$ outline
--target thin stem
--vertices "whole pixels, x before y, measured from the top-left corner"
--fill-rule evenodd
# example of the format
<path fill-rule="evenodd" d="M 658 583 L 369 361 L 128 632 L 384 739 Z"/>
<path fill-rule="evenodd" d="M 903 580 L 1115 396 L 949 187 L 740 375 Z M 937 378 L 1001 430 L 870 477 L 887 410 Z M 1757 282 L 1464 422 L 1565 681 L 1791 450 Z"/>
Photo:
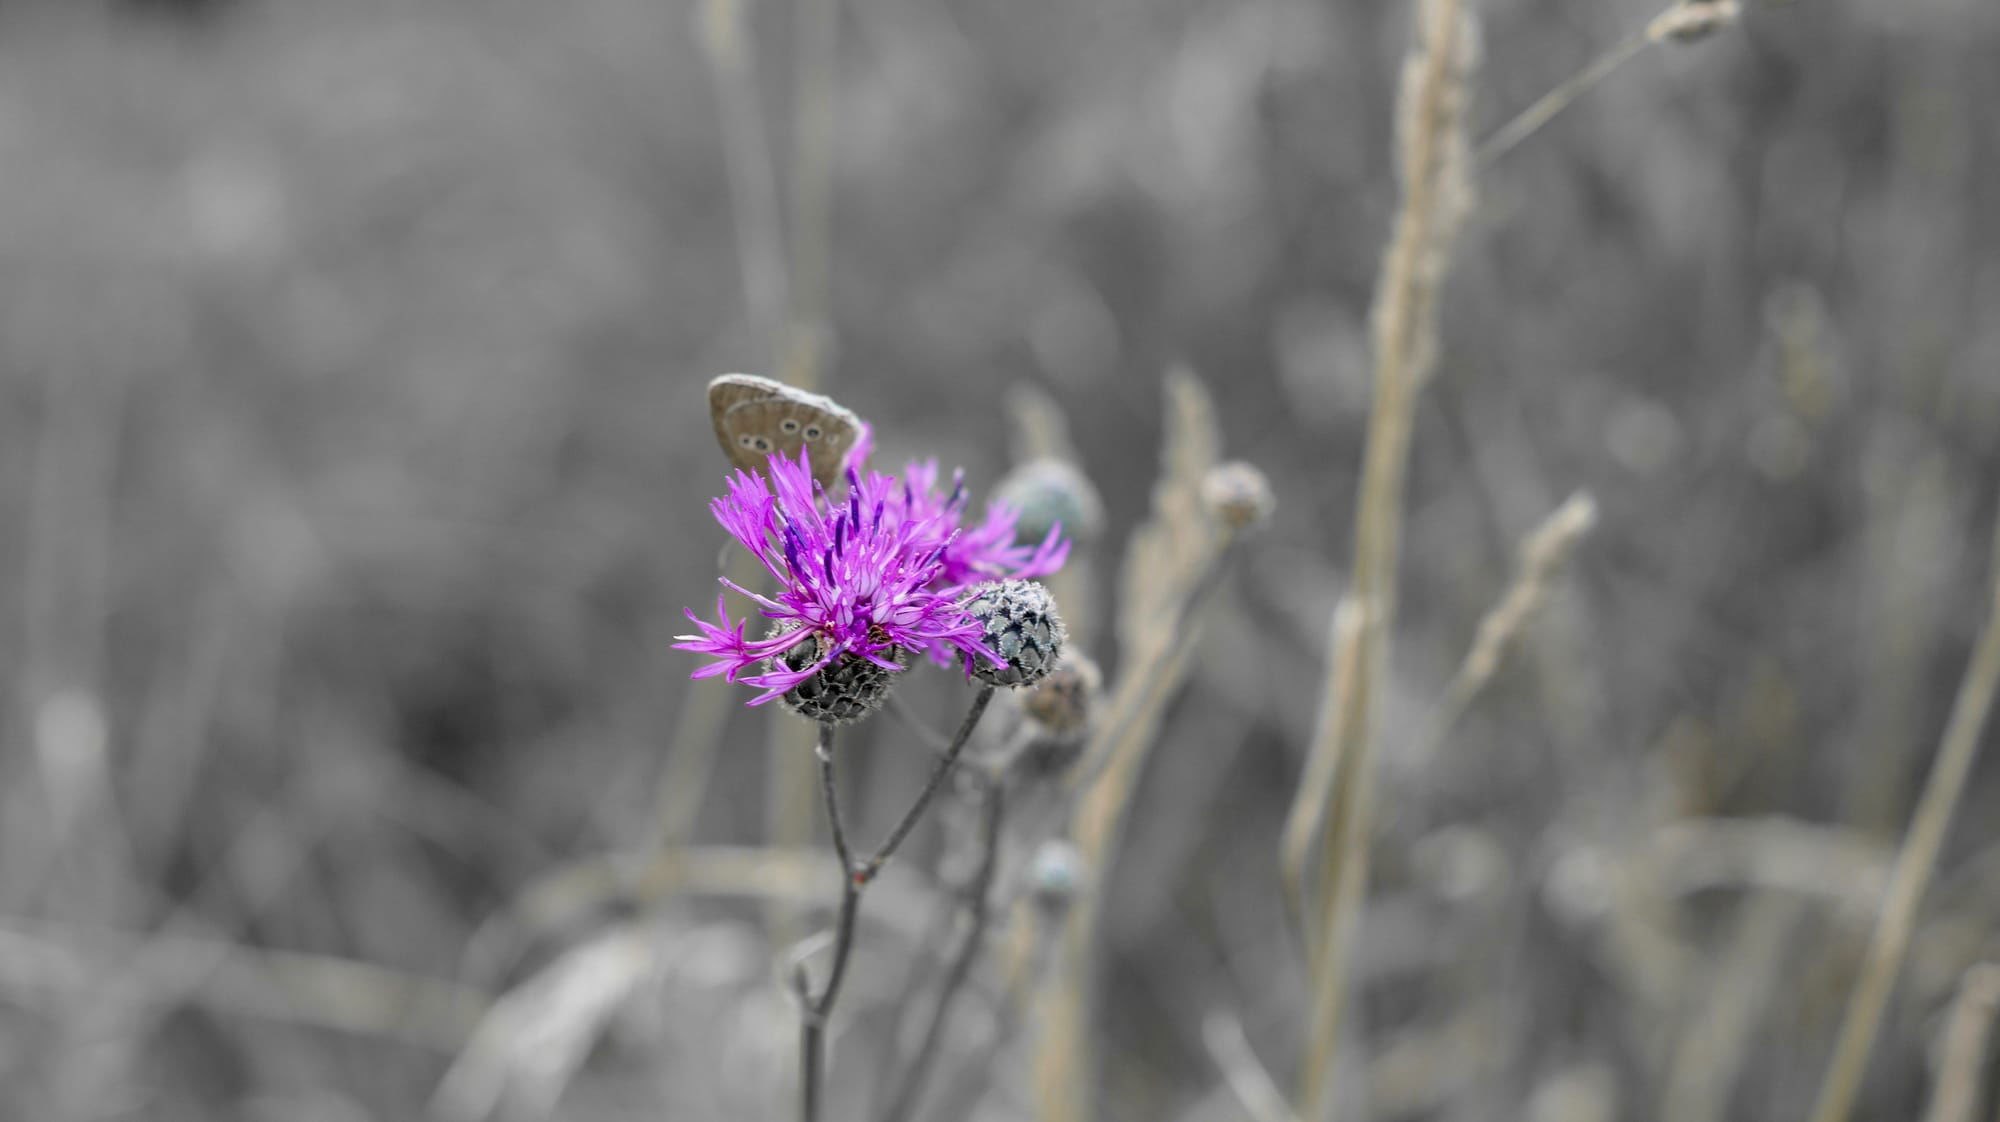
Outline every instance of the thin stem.
<path fill-rule="evenodd" d="M 911 1116 L 917 1106 L 943 1040 L 952 1008 L 984 943 L 990 912 L 988 898 L 995 872 L 1004 807 L 1003 788 L 998 782 L 987 782 L 983 807 L 980 865 L 967 892 L 969 926 L 939 990 L 918 1050 L 885 1117 L 886 1122 L 903 1122 Z"/>
<path fill-rule="evenodd" d="M 801 1023 L 801 1101 L 800 1116 L 803 1122 L 817 1122 L 820 1114 L 821 1086 L 824 1061 L 824 1021 L 814 1016 L 805 1016 Z"/>
<path fill-rule="evenodd" d="M 837 998 L 849 963 L 856 928 L 862 885 L 851 875 L 846 881 L 836 927 L 831 970 L 824 991 L 811 1008 L 809 1020 L 826 1021 Z"/>
<path fill-rule="evenodd" d="M 729 181 L 746 315 L 762 368 L 773 369 L 783 350 L 789 298 L 778 189 L 757 81 L 754 43 L 745 22 L 742 0 L 705 0 L 700 10 L 700 38 L 715 83 L 721 118 L 725 165 Z"/>
<path fill-rule="evenodd" d="M 861 891 L 866 882 L 852 858 L 839 810 L 837 777 L 834 762 L 834 725 L 821 723 L 815 749 L 831 837 L 842 875 L 842 896 L 837 921 L 829 976 L 820 997 L 809 1001 L 807 1022 L 817 1022 L 822 1027 L 838 995 L 851 954 Z M 817 1072 L 808 1070 L 809 1078 L 817 1077 Z"/>
<path fill-rule="evenodd" d="M 1493 162 L 1539 130 L 1571 104 L 1652 43 L 1644 29 L 1632 33 L 1595 58 L 1581 70 L 1548 92 L 1478 145 L 1477 158 L 1482 165 Z"/>
<path fill-rule="evenodd" d="M 825 359 L 829 277 L 828 269 L 833 137 L 836 125 L 836 72 L 839 49 L 839 0 L 798 0 L 795 55 L 794 127 L 790 201 L 791 319 L 783 362 L 786 380 L 806 388 L 817 388 Z"/>
<path fill-rule="evenodd" d="M 838 807 L 837 781 L 834 769 L 833 750 L 834 726 L 822 723 L 814 754 L 818 760 L 822 794 L 833 844 L 844 874 L 851 878 L 854 867 Z"/>
<path fill-rule="evenodd" d="M 1471 171 L 1464 158 L 1466 116 L 1475 61 L 1473 7 L 1467 0 L 1426 0 L 1420 5 L 1396 110 L 1402 199 L 1378 279 L 1372 311 L 1375 367 L 1355 530 L 1351 595 L 1363 613 L 1349 698 L 1330 708 L 1322 725 L 1335 739 L 1326 749 L 1337 763 L 1322 835 L 1317 921 L 1309 930 L 1309 1030 L 1299 1066 L 1299 1114 L 1309 1122 L 1325 1122 L 1332 1112 L 1336 1046 L 1341 1038 L 1350 980 L 1348 954 L 1368 880 L 1377 728 L 1395 618 L 1404 531 L 1404 506 L 1418 394 L 1438 365 L 1441 295 L 1453 245 L 1471 202 Z"/>
<path fill-rule="evenodd" d="M 862 894 L 913 828 L 950 771 L 990 701 L 995 687 L 983 686 L 951 744 L 938 761 L 916 801 L 874 855 L 865 864 L 853 861 L 839 808 L 833 725 L 821 724 L 815 754 L 819 764 L 820 784 L 835 852 L 841 868 L 842 897 L 832 944 L 832 960 L 826 984 L 817 998 L 811 996 L 809 979 L 802 961 L 793 970 L 792 983 L 801 1003 L 801 1122 L 817 1122 L 823 1093 L 825 1028 L 838 997 L 851 958 Z"/>
<path fill-rule="evenodd" d="M 948 774 L 952 769 L 996 691 L 994 686 L 982 686 L 954 737 L 934 766 L 927 783 L 916 800 L 874 856 L 855 871 L 855 877 L 863 883 L 873 879 L 911 832 Z"/>
<path fill-rule="evenodd" d="M 1924 1122 L 1972 1122 L 1979 1102 L 1982 1068 L 1996 1011 L 2000 1011 L 2000 964 L 1981 963 L 1965 971 L 1944 1032 L 1941 1058 Z"/>
<path fill-rule="evenodd" d="M 850 854 L 839 809 L 837 776 L 834 761 L 834 725 L 821 724 L 815 751 L 831 836 L 841 869 L 842 897 L 833 941 L 832 960 L 826 985 L 817 999 L 811 996 L 809 979 L 803 962 L 796 964 L 791 981 L 801 1001 L 801 1087 L 800 1116 L 803 1122 L 818 1122 L 824 1074 L 824 1035 L 829 1013 L 838 996 L 851 956 L 861 889 Z"/>
<path fill-rule="evenodd" d="M 1849 1000 L 1831 1062 L 1812 1116 L 1813 1122 L 1844 1122 L 1850 1116 L 1892 988 L 1905 958 L 1918 914 L 1945 836 L 1977 756 L 1982 730 L 2000 686 L 2000 534 L 1996 534 L 1991 611 L 1960 687 L 1943 739 L 1894 865 L 1860 975 Z"/>

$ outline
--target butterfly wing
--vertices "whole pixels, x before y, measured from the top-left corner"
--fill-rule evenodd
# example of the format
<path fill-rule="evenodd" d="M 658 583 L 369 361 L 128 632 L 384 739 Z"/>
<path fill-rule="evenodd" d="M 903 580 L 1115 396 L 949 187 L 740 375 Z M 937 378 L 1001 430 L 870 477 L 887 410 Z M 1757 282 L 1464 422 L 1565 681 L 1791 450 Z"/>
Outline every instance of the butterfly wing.
<path fill-rule="evenodd" d="M 724 421 L 733 409 L 748 403 L 780 397 L 789 387 L 772 379 L 742 374 L 725 374 L 712 380 L 709 386 L 709 402 L 712 422 L 718 440 L 732 467 L 747 470 L 762 469 L 769 451 L 775 450 L 775 445 L 762 451 L 757 450 L 754 440 L 741 438 L 754 435 L 731 430 Z"/>
<path fill-rule="evenodd" d="M 855 414 L 822 395 L 808 393 L 774 380 L 747 375 L 724 375 L 710 383 L 711 413 L 719 440 L 733 467 L 754 471 L 765 469 L 768 456 L 775 452 L 793 458 L 806 448 L 814 478 L 830 490 L 835 489 L 848 454 L 858 439 L 863 425 Z"/>

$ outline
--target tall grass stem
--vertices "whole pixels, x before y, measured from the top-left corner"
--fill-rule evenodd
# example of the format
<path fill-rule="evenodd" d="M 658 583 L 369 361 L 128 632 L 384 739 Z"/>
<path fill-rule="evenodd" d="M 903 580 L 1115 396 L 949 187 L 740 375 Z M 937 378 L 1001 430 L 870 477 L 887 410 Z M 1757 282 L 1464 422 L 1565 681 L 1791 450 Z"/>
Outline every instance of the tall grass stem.
<path fill-rule="evenodd" d="M 1811 1117 L 1814 1122 L 1845 1122 L 1851 1115 L 1887 1002 L 1905 957 L 1922 900 L 1932 876 L 1942 844 L 1976 758 L 1983 728 L 2000 684 L 2000 532 L 1996 530 L 1989 612 L 1955 701 L 1945 733 L 1892 871 L 1868 950 L 1846 1010 L 1831 1061 Z"/>

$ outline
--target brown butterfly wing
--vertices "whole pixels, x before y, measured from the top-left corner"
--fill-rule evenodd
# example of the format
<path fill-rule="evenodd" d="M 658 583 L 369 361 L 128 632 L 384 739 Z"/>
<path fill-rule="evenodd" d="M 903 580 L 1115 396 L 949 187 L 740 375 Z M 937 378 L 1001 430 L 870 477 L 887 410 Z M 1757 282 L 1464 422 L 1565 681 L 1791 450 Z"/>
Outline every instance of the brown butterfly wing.
<path fill-rule="evenodd" d="M 781 397 L 790 387 L 771 379 L 741 374 L 725 374 L 712 380 L 709 386 L 709 402 L 712 421 L 717 439 L 732 467 L 747 470 L 762 469 L 770 449 L 758 451 L 740 429 L 733 431 L 725 425 L 725 419 L 735 408 L 753 402 Z"/>
<path fill-rule="evenodd" d="M 739 453 L 753 462 L 737 465 L 762 471 L 772 451 L 794 459 L 806 448 L 814 478 L 830 489 L 834 487 L 847 455 L 859 434 L 859 424 L 852 414 L 836 406 L 831 411 L 811 402 L 782 398 L 749 401 L 733 407 L 720 421 L 732 445 L 731 462 L 737 462 Z"/>
<path fill-rule="evenodd" d="M 840 472 L 862 429 L 857 416 L 824 396 L 808 393 L 775 380 L 751 375 L 729 374 L 712 380 L 709 391 L 711 412 L 718 439 L 734 468 L 762 471 L 773 451 L 795 458 L 806 447 L 814 478 L 831 490 L 837 487 Z"/>

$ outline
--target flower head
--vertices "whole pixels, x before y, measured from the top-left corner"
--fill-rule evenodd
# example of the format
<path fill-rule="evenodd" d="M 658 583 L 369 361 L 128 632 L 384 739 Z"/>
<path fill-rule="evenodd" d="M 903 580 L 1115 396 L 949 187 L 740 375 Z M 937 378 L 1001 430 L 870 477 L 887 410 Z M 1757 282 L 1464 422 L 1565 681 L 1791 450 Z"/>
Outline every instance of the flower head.
<path fill-rule="evenodd" d="M 997 579 L 1026 579 L 1050 574 L 1060 569 L 1069 554 L 1070 542 L 1061 535 L 1061 525 L 1050 525 L 1039 544 L 1032 545 L 1016 542 L 1017 510 L 1009 503 L 997 501 L 989 503 L 983 520 L 975 525 L 963 524 L 969 501 L 961 473 L 955 473 L 949 493 L 938 490 L 938 466 L 934 461 L 912 462 L 904 469 L 902 499 L 908 517 L 942 519 L 960 530 L 943 555 L 942 583 L 953 587 Z"/>
<path fill-rule="evenodd" d="M 915 490 L 890 476 L 849 470 L 847 494 L 833 504 L 813 480 L 803 451 L 796 462 L 774 455 L 769 460 L 769 479 L 740 470 L 730 479 L 728 493 L 710 503 L 715 519 L 769 571 L 777 585 L 772 597 L 761 596 L 724 579 L 722 583 L 755 601 L 777 626 L 760 639 L 748 638 L 749 619 L 731 621 L 719 595 L 715 624 L 688 613 L 700 634 L 680 637 L 676 648 L 715 656 L 717 660 L 696 670 L 695 678 L 718 675 L 762 689 L 751 705 L 782 697 L 840 659 L 861 659 L 889 673 L 903 669 L 909 651 L 960 656 L 970 672 L 976 658 L 998 667 L 1003 661 L 982 639 L 982 627 L 960 604 L 960 586 L 948 579 L 948 554 L 961 534 L 952 512 L 915 502 Z M 804 645 L 813 657 L 783 657 Z"/>
<path fill-rule="evenodd" d="M 1046 587 L 1033 581 L 1009 580 L 983 583 L 972 590 L 965 609 L 980 624 L 986 644 L 1001 657 L 994 665 L 971 667 L 972 675 L 988 685 L 1007 687 L 1031 686 L 1043 680 L 1055 668 L 1066 640 L 1066 628 Z"/>

